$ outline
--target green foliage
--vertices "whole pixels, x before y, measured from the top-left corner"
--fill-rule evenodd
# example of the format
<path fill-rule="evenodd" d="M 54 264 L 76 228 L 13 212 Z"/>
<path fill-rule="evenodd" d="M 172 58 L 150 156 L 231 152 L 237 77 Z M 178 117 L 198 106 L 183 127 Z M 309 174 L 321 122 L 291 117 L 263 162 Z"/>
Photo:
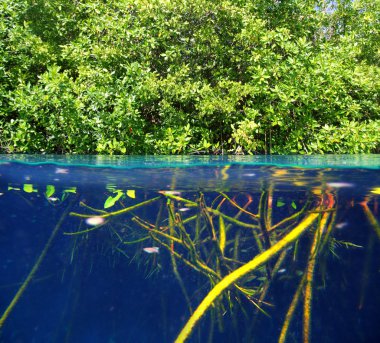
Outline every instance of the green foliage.
<path fill-rule="evenodd" d="M 127 0 L 117 1 L 85 0 L 70 2 L 59 0 L 0 0 L 0 152 L 134 154 L 229 153 L 352 153 L 379 152 L 380 110 L 380 42 L 379 37 L 380 9 L 378 3 L 366 0 L 317 1 L 177 0 Z"/>

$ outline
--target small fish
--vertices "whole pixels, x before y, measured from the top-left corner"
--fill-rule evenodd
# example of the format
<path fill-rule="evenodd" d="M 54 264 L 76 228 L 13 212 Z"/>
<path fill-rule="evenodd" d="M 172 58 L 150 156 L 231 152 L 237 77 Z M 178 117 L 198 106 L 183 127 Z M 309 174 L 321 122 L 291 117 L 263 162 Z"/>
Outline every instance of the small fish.
<path fill-rule="evenodd" d="M 338 223 L 334 226 L 338 229 L 342 229 L 346 227 L 347 225 L 348 227 L 348 223 L 346 222 L 342 222 Z"/>
<path fill-rule="evenodd" d="M 149 254 L 159 253 L 159 247 L 147 247 L 142 249 L 144 250 L 144 251 Z"/>
<path fill-rule="evenodd" d="M 278 269 L 278 273 L 283 273 L 287 271 L 285 270 L 287 269 L 283 268 L 279 270 Z"/>
<path fill-rule="evenodd" d="M 100 225 L 104 223 L 105 221 L 106 220 L 102 217 L 96 216 L 92 217 L 90 217 L 86 219 L 86 224 L 92 226 Z"/>
<path fill-rule="evenodd" d="M 342 182 L 329 182 L 331 183 L 327 183 L 327 186 L 335 188 L 347 188 L 354 187 L 354 184 L 350 183 Z"/>
<path fill-rule="evenodd" d="M 4 193 L 0 193 L 0 196 L 4 195 Z"/>
<path fill-rule="evenodd" d="M 243 176 L 252 177 L 257 175 L 254 173 L 245 173 L 247 174 L 243 174 Z"/>
<path fill-rule="evenodd" d="M 54 202 L 58 201 L 60 199 L 56 197 L 49 197 L 48 200 Z"/>
<path fill-rule="evenodd" d="M 185 212 L 190 210 L 190 208 L 184 207 L 183 208 L 179 208 L 180 213 L 181 212 Z"/>
<path fill-rule="evenodd" d="M 69 173 L 69 169 L 61 168 L 56 168 L 55 173 L 56 174 L 67 174 Z"/>

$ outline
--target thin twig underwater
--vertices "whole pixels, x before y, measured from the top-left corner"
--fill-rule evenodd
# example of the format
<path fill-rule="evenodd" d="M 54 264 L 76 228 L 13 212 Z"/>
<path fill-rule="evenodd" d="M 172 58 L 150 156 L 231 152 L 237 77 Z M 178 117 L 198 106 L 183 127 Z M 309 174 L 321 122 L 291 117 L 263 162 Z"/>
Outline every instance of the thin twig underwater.
<path fill-rule="evenodd" d="M 68 206 L 58 221 L 51 234 L 42 251 L 29 273 L 24 282 L 23 282 L 12 300 L 0 318 L 0 331 L 8 317 L 31 282 L 32 281 L 40 266 L 44 260 L 48 251 L 51 246 L 53 241 L 61 228 L 63 223 L 66 218 L 71 207 L 72 203 L 68 205 Z"/>

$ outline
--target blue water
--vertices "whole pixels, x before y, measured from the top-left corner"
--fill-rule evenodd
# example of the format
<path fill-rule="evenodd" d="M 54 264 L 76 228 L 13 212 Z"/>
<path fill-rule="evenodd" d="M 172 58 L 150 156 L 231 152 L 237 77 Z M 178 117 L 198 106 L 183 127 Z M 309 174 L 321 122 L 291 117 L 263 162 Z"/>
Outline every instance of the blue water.
<path fill-rule="evenodd" d="M 217 157 L 207 158 L 102 158 L 97 157 L 61 158 L 38 156 L 1 156 L 0 164 L 0 342 L 173 342 L 197 306 L 218 281 L 279 241 L 313 211 L 320 211 L 319 218 L 297 240 L 256 270 L 244 276 L 222 293 L 197 323 L 188 342 L 277 342 L 289 307 L 310 263 L 311 256 L 315 256 L 310 317 L 309 342 L 377 342 L 380 338 L 378 319 L 380 312 L 380 229 L 379 225 L 380 169 L 378 156 L 319 158 L 298 157 L 280 158 Z M 288 329 L 286 342 L 300 342 L 304 340 L 305 284 Z M 323 216 L 327 219 L 325 228 L 317 241 L 318 251 L 311 255 L 312 246 Z M 149 200 L 153 202 L 119 214 L 114 213 Z M 248 227 L 237 224 L 227 218 L 234 218 Z M 223 243 L 222 224 L 227 235 Z M 266 286 L 264 302 L 259 300 Z M 286 224 L 275 227 L 287 217 Z M 91 220 L 100 221 L 97 227 Z M 252 292 L 248 296 L 241 289 Z M 115 214 L 101 219 L 107 213 Z"/>

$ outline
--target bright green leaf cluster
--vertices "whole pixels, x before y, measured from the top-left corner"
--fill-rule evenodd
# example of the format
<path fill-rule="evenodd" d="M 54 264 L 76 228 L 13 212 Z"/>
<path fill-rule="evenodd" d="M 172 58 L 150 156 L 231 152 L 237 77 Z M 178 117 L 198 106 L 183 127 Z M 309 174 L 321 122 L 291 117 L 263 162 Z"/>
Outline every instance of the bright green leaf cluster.
<path fill-rule="evenodd" d="M 59 0 L 0 0 L 0 152 L 102 154 L 124 154 L 257 153 L 366 153 L 380 151 L 380 39 L 380 6 L 378 1 L 360 0 L 325 1 L 217 0 L 109 0 L 85 0 L 70 2 Z"/>

